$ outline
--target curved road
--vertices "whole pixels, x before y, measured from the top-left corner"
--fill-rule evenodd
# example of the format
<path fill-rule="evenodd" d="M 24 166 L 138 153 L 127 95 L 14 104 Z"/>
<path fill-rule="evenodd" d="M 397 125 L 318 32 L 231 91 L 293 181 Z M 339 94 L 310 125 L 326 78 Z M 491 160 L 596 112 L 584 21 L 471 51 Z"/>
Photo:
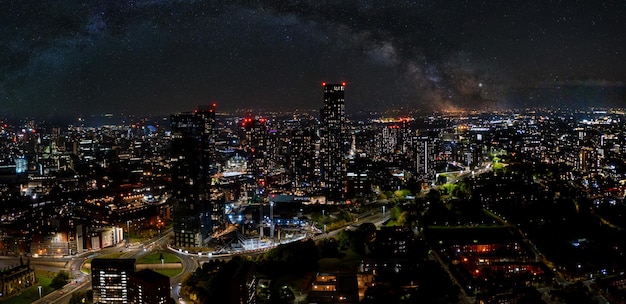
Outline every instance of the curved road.
<path fill-rule="evenodd" d="M 82 272 L 81 268 L 84 262 L 88 259 L 120 252 L 124 252 L 120 258 L 138 258 L 154 250 L 167 248 L 168 242 L 170 237 L 173 233 L 173 229 L 168 229 L 160 235 L 145 242 L 137 246 L 125 248 L 123 243 L 113 247 L 104 248 L 94 252 L 86 252 L 72 257 L 54 258 L 43 257 L 30 259 L 31 265 L 36 265 L 43 268 L 48 267 L 55 270 L 64 270 L 69 272 L 72 278 L 70 282 L 65 286 L 46 295 L 33 303 L 39 303 L 52 304 L 56 303 L 63 304 L 68 303 L 72 293 L 88 291 L 91 287 L 91 275 Z M 229 259 L 231 256 L 239 254 L 258 254 L 273 247 L 269 247 L 262 251 L 257 250 L 253 252 L 242 252 L 209 256 L 196 256 L 177 251 L 169 248 L 171 253 L 176 255 L 180 259 L 182 267 L 182 272 L 178 275 L 170 278 L 171 288 L 171 296 L 178 303 L 186 303 L 180 296 L 180 287 L 179 285 L 186 275 L 195 271 L 202 262 L 217 258 L 224 259 Z M 390 217 L 389 211 L 383 215 L 381 211 L 377 211 L 360 217 L 351 225 L 356 225 L 366 222 L 372 222 L 379 225 Z M 7 257 L 2 257 L 3 264 L 19 264 L 19 258 Z M 318 239 L 335 235 L 344 228 L 318 235 L 313 239 Z"/>
<path fill-rule="evenodd" d="M 126 248 L 121 244 L 117 246 L 105 248 L 92 253 L 86 253 L 69 258 L 38 258 L 30 260 L 32 265 L 40 265 L 40 267 L 52 267 L 56 269 L 66 270 L 71 273 L 72 279 L 70 283 L 58 290 L 53 291 L 34 303 L 42 303 L 51 304 L 55 303 L 64 304 L 68 302 L 72 294 L 77 292 L 86 291 L 91 288 L 91 276 L 81 271 L 82 264 L 88 259 L 120 252 L 125 252 L 120 258 L 139 258 L 153 250 L 160 248 L 165 249 L 168 242 L 169 238 L 173 232 L 169 229 L 159 236 L 149 240 L 136 247 Z M 199 266 L 193 257 L 181 253 L 173 252 L 181 260 L 182 268 L 182 273 L 170 279 L 172 291 L 172 297 L 178 300 L 178 294 L 173 294 L 178 288 L 178 284 L 186 274 L 193 272 Z M 13 261 L 13 263 L 19 263 L 19 258 L 9 258 L 8 261 Z"/>

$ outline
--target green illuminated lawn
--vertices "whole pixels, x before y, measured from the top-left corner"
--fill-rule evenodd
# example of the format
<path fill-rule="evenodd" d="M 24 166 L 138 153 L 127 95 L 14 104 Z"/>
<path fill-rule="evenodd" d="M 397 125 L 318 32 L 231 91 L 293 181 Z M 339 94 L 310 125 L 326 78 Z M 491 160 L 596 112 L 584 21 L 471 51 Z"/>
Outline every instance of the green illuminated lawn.
<path fill-rule="evenodd" d="M 355 268 L 361 263 L 362 257 L 354 252 L 350 250 L 342 251 L 344 255 L 342 258 L 324 258 L 319 260 L 318 262 L 320 270 L 327 272 L 338 271 L 346 270 Z"/>
<path fill-rule="evenodd" d="M 171 278 L 175 276 L 176 276 L 182 272 L 182 268 L 178 268 L 176 269 L 155 269 L 154 271 L 169 277 Z"/>
<path fill-rule="evenodd" d="M 167 252 L 159 252 L 157 251 L 140 258 L 136 263 L 139 264 L 160 264 L 161 262 L 160 257 L 162 253 L 162 255 L 164 259 L 164 263 L 180 263 L 180 259 L 175 255 Z"/>

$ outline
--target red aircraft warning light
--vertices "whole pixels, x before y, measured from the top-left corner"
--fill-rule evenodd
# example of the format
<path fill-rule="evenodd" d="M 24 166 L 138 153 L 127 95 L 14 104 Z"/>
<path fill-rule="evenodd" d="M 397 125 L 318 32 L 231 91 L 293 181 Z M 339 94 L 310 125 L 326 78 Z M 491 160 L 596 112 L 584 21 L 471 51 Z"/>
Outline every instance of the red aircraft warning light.
<path fill-rule="evenodd" d="M 322 86 L 326 86 L 328 84 L 326 82 L 322 82 Z M 342 82 L 341 84 L 342 86 L 346 86 L 346 82 Z"/>

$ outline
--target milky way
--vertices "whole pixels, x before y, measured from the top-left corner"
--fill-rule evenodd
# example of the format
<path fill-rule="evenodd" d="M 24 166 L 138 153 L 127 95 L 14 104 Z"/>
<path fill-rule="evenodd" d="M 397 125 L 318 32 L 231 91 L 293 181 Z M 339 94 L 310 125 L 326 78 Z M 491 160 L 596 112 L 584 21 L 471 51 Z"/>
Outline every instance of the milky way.
<path fill-rule="evenodd" d="M 0 16 L 0 115 L 71 115 L 113 112 L 156 114 L 190 110 L 202 103 L 217 102 L 221 108 L 320 109 L 321 82 L 347 81 L 346 99 L 348 111 L 377 110 L 393 107 L 412 109 L 434 109 L 454 107 L 474 107 L 504 103 L 510 88 L 543 83 L 593 80 L 620 86 L 626 79 L 626 62 L 624 58 L 625 1 L 492 1 L 485 3 L 469 1 L 244 1 L 101 1 L 3 1 Z"/>

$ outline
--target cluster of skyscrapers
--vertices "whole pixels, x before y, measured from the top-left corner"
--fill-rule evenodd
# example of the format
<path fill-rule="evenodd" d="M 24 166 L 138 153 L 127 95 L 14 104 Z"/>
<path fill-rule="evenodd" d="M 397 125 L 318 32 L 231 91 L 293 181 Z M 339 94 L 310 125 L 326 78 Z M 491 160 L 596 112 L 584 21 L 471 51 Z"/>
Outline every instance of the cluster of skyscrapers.
<path fill-rule="evenodd" d="M 433 113 L 426 115 L 402 112 L 345 114 L 345 83 L 329 84 L 323 83 L 319 112 L 266 113 L 262 115 L 217 113 L 216 105 L 203 106 L 191 112 L 175 114 L 158 120 L 140 119 L 125 123 L 113 122 L 110 116 L 101 117 L 110 121 L 95 127 L 85 126 L 84 119 L 66 128 L 28 120 L 17 126 L 4 122 L 0 126 L 2 152 L 0 162 L 0 197 L 4 224 L 0 250 L 6 254 L 69 255 L 118 244 L 124 240 L 124 233 L 152 229 L 156 235 L 168 222 L 173 222 L 175 234 L 173 245 L 179 248 L 204 247 L 213 234 L 227 226 L 230 201 L 267 205 L 272 194 L 285 194 L 314 203 L 349 203 L 369 200 L 375 194 L 412 184 L 425 189 L 444 178 L 440 173 L 473 169 L 494 151 L 515 149 L 531 153 L 544 162 L 564 162 L 584 172 L 594 172 L 603 168 L 602 161 L 622 155 L 622 137 L 614 126 L 620 119 L 620 113 L 549 111 L 532 113 L 500 112 Z M 588 115 L 587 121 L 577 118 Z"/>
<path fill-rule="evenodd" d="M 175 237 L 174 242 L 177 247 L 199 247 L 204 245 L 212 233 L 219 229 L 223 222 L 224 204 L 224 193 L 216 186 L 212 177 L 218 174 L 218 158 L 219 140 L 216 122 L 216 109 L 214 104 L 208 107 L 200 107 L 193 112 L 172 115 L 170 119 L 172 146 L 172 197 L 174 201 L 174 225 Z M 320 112 L 321 125 L 316 134 L 310 133 L 305 134 L 300 130 L 295 130 L 293 151 L 313 156 L 309 152 L 312 147 L 311 137 L 316 136 L 320 137 L 319 159 L 318 163 L 305 165 L 314 170 L 319 179 L 319 187 L 328 202 L 344 203 L 344 180 L 346 172 L 346 160 L 350 146 L 350 138 L 347 133 L 344 93 L 346 84 L 323 84 L 324 105 Z M 278 131 L 268 129 L 267 119 L 250 116 L 240 122 L 245 134 L 242 137 L 244 153 L 248 154 L 244 179 L 252 180 L 251 191 L 252 196 L 266 195 L 272 174 L 271 167 L 275 167 L 269 152 L 271 143 L 268 138 Z M 306 144 L 298 146 L 298 140 L 305 137 L 309 138 Z M 302 159 L 305 163 L 311 159 Z M 231 146 L 229 141 L 226 147 Z"/>
<path fill-rule="evenodd" d="M 228 202 L 268 203 L 270 194 L 285 194 L 313 202 L 340 204 L 367 200 L 376 192 L 397 188 L 408 178 L 429 185 L 435 178 L 436 165 L 452 160 L 465 165 L 478 163 L 480 155 L 480 141 L 462 141 L 445 132 L 439 118 L 418 121 L 408 115 L 401 119 L 382 118 L 380 113 L 349 118 L 345 112 L 345 83 L 323 84 L 319 111 L 231 115 L 217 112 L 216 105 L 202 106 L 193 111 L 152 119 L 124 118 L 124 122 L 114 121 L 114 115 L 96 117 L 102 121 L 92 127 L 86 125 L 87 118 L 81 118 L 65 128 L 31 120 L 15 126 L 4 121 L 0 128 L 2 151 L 0 162 L 0 201 L 5 202 L 2 210 L 7 223 L 0 247 L 4 254 L 70 255 L 123 242 L 125 233 L 152 230 L 155 235 L 169 222 L 173 222 L 175 234 L 173 245 L 179 248 L 203 247 L 213 234 L 227 225 Z"/>

